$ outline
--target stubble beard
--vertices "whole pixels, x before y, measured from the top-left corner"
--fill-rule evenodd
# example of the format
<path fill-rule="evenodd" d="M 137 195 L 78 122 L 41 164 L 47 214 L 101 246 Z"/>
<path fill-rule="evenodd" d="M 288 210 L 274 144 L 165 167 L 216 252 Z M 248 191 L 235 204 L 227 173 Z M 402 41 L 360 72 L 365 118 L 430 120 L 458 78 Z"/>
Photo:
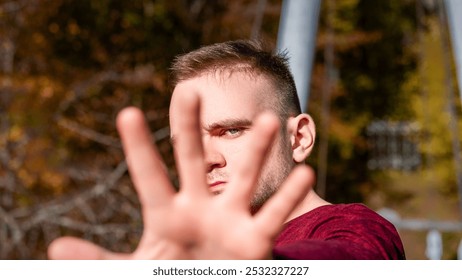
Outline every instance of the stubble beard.
<path fill-rule="evenodd" d="M 281 145 L 280 143 L 280 148 L 274 156 L 271 162 L 267 162 L 264 166 L 262 170 L 261 175 L 258 182 L 257 187 L 252 198 L 250 202 L 250 209 L 252 214 L 254 214 L 278 191 L 280 187 L 289 175 L 293 167 L 294 163 L 292 157 L 291 150 L 286 150 L 287 148 L 286 142 L 283 139 Z"/>
<path fill-rule="evenodd" d="M 264 204 L 268 200 L 274 195 L 283 183 L 290 173 L 294 165 L 292 158 L 292 153 L 291 149 L 287 150 L 287 140 L 282 140 L 277 151 L 270 151 L 274 154 L 271 162 L 266 162 L 261 171 L 261 175 L 259 179 L 253 195 L 249 204 L 251 213 L 255 214 Z M 215 169 L 212 174 L 208 174 L 209 181 L 214 181 L 211 179 L 220 179 L 229 178 L 229 174 L 219 169 Z M 221 194 L 224 190 L 214 191 L 211 194 L 217 195 Z"/>

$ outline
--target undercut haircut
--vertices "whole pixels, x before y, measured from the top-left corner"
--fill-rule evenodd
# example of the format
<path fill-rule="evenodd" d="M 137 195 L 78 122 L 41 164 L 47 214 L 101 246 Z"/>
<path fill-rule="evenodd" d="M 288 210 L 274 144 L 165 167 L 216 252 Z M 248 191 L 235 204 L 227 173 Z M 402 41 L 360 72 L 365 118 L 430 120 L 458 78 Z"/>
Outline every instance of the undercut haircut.
<path fill-rule="evenodd" d="M 276 108 L 272 108 L 284 123 L 290 116 L 294 116 L 301 113 L 300 105 L 293 76 L 290 70 L 288 62 L 287 53 L 283 52 L 279 53 L 274 53 L 264 48 L 260 42 L 251 40 L 236 40 L 205 46 L 191 52 L 176 57 L 170 69 L 170 85 L 172 90 L 180 82 L 200 76 L 200 75 L 212 73 L 219 71 L 245 71 L 252 75 L 263 75 L 271 81 L 276 90 L 273 94 L 276 102 L 272 102 Z"/>

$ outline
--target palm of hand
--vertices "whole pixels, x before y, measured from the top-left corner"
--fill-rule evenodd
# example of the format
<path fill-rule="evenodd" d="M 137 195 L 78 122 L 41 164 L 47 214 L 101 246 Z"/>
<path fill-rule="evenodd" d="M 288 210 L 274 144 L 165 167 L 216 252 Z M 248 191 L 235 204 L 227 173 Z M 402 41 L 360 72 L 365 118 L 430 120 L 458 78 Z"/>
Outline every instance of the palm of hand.
<path fill-rule="evenodd" d="M 149 259 L 237 259 L 255 259 L 268 258 L 271 241 L 271 236 L 262 229 L 254 221 L 253 217 L 245 209 L 232 211 L 221 203 L 220 198 L 214 198 L 206 197 L 192 201 L 187 197 L 183 197 L 183 194 L 179 194 L 166 209 L 155 214 L 158 218 L 152 224 L 145 228 L 145 233 L 138 248 L 134 254 L 134 258 Z"/>
<path fill-rule="evenodd" d="M 179 175 L 183 182 L 178 193 L 174 191 L 160 157 L 152 143 L 148 128 L 140 111 L 133 108 L 126 109 L 119 115 L 117 123 L 131 175 L 141 203 L 144 226 L 143 234 L 137 249 L 131 254 L 115 253 L 83 240 L 67 237 L 56 240 L 49 246 L 49 257 L 53 259 L 259 259 L 271 257 L 272 241 L 279 231 L 284 221 L 313 183 L 312 169 L 302 166 L 295 168 L 276 194 L 253 216 L 249 210 L 249 203 L 266 154 L 278 128 L 277 120 L 273 116 L 263 115 L 254 123 L 260 137 L 254 141 L 248 149 L 255 152 L 249 154 L 232 178 L 223 194 L 215 196 L 210 193 L 205 178 L 205 167 L 201 140 L 199 118 L 199 99 L 192 95 L 180 104 L 187 117 L 181 120 L 182 136 L 177 139 L 176 153 Z"/>

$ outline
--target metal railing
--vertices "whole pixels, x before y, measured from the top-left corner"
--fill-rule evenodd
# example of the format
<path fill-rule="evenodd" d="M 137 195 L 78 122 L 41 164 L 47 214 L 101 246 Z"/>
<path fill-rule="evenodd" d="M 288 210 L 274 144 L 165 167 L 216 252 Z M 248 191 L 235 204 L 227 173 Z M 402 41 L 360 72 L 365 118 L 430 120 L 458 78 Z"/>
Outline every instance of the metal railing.
<path fill-rule="evenodd" d="M 440 221 L 421 219 L 402 219 L 396 211 L 388 208 L 384 208 L 377 211 L 380 215 L 392 223 L 399 230 L 406 230 L 427 232 L 425 256 L 431 260 L 438 260 L 442 259 L 443 251 L 443 240 L 441 232 L 462 232 L 462 222 L 454 221 Z M 457 259 L 462 261 L 462 241 L 461 239 L 457 251 Z"/>

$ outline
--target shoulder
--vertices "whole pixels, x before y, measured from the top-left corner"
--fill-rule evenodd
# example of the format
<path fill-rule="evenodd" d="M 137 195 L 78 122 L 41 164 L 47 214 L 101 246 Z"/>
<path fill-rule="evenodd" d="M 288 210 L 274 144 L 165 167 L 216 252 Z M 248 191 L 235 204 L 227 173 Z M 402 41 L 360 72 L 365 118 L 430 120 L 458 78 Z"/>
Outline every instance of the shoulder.
<path fill-rule="evenodd" d="M 291 221 L 289 221 L 288 226 L 302 227 L 315 229 L 320 233 L 324 232 L 337 231 L 342 229 L 347 230 L 353 230 L 354 233 L 365 235 L 382 231 L 396 231 L 395 227 L 387 220 L 376 212 L 364 205 L 359 203 L 352 203 L 350 204 L 335 204 L 318 207 Z"/>
<path fill-rule="evenodd" d="M 311 240 L 335 242 L 337 244 L 343 244 L 347 245 L 352 249 L 355 245 L 361 252 L 361 248 L 386 254 L 393 250 L 404 258 L 404 250 L 398 233 L 393 225 L 387 220 L 363 204 L 354 203 L 352 204 L 341 204 L 327 205 L 316 208 L 288 222 L 276 240 L 276 245 L 283 245 L 295 242 Z M 396 255 L 390 258 L 402 258 Z"/>
<path fill-rule="evenodd" d="M 348 204 L 332 204 L 318 207 L 288 222 L 286 226 L 306 226 L 314 223 L 339 222 L 349 222 L 354 221 L 362 223 L 368 221 L 372 221 L 385 224 L 391 224 L 383 217 L 363 204 L 357 203 L 352 203 Z"/>
<path fill-rule="evenodd" d="M 338 214 L 346 214 L 344 215 L 353 214 L 368 213 L 372 214 L 375 213 L 376 215 L 376 212 L 372 210 L 368 207 L 363 204 L 359 203 L 348 203 L 346 204 L 332 204 L 323 206 L 316 208 L 309 212 L 305 213 L 305 215 L 312 213 L 310 214 L 312 214 L 316 212 L 338 212 Z"/>

